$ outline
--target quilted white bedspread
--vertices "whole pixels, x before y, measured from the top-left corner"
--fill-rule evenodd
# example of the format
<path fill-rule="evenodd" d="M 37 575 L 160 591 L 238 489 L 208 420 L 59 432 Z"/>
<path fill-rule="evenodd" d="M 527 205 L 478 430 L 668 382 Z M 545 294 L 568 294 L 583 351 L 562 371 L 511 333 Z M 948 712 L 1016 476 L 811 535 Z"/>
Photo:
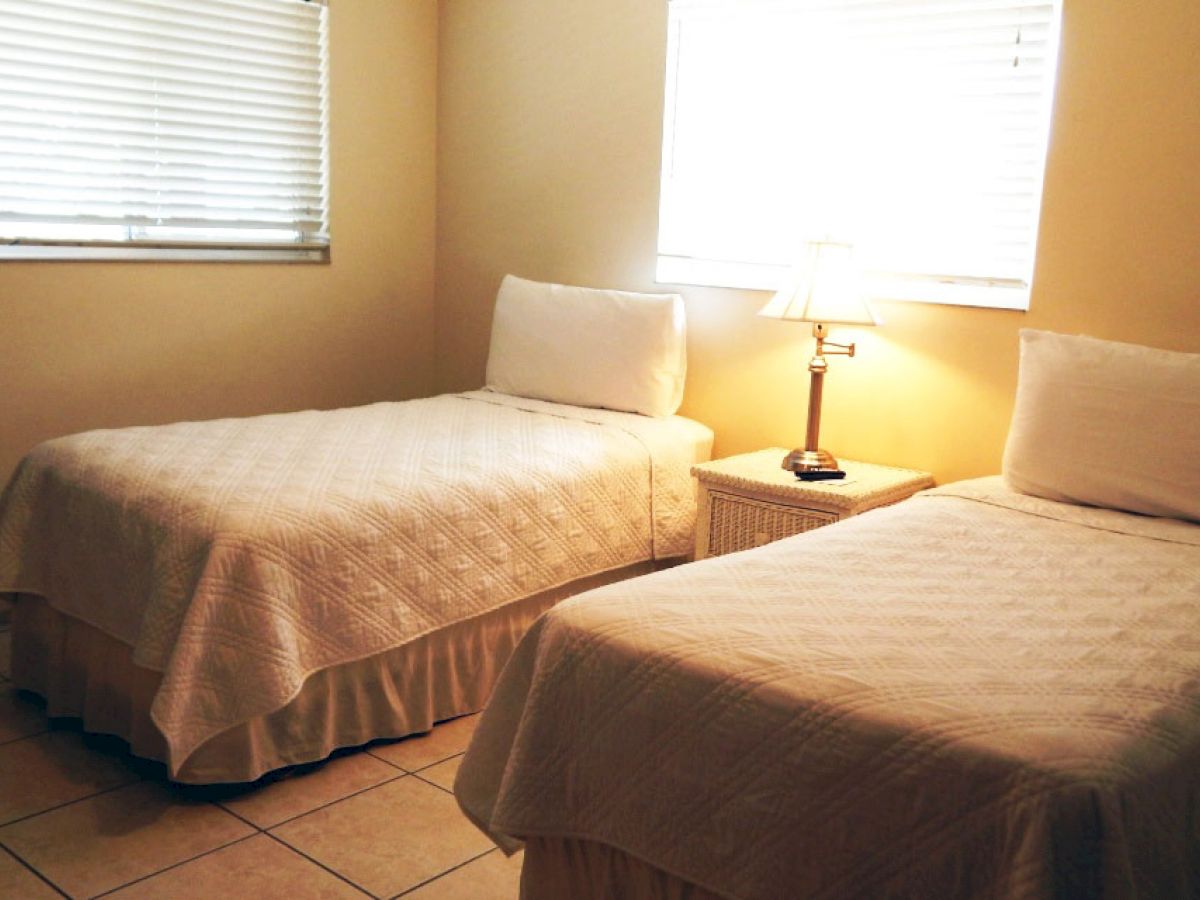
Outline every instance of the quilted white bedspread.
<path fill-rule="evenodd" d="M 910 501 L 748 552 L 711 559 L 578 595 L 542 616 L 508 663 L 457 777 L 456 794 L 472 819 L 510 851 L 526 836 L 563 837 L 602 842 L 728 898 L 1200 897 L 1200 526 L 1021 497 L 988 478 L 927 492 Z"/>
<path fill-rule="evenodd" d="M 164 673 L 150 713 L 168 741 L 172 772 L 209 736 L 284 706 L 312 672 L 387 650 L 444 626 L 572 580 L 648 559 L 685 555 L 691 546 L 695 506 L 689 468 L 712 434 L 694 422 L 578 408 L 484 392 L 353 408 L 92 432 L 46 442 L 25 458 L 0 500 L 0 591 L 31 593 L 133 647 L 134 663 Z"/>

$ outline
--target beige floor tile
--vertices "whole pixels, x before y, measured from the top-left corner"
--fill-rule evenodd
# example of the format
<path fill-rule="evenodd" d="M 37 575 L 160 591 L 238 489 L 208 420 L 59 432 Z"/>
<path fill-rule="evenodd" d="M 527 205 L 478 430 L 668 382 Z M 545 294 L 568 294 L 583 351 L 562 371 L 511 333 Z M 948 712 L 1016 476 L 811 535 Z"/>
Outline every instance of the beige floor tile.
<path fill-rule="evenodd" d="M 378 897 L 389 897 L 413 887 L 492 848 L 491 842 L 465 819 L 450 794 L 408 775 L 281 825 L 271 833 Z"/>
<path fill-rule="evenodd" d="M 53 890 L 8 853 L 0 848 L 0 897 L 24 900 L 58 900 L 59 894 Z"/>
<path fill-rule="evenodd" d="M 129 757 L 109 754 L 91 748 L 79 733 L 72 731 L 53 731 L 0 746 L 0 825 L 138 779 Z"/>
<path fill-rule="evenodd" d="M 464 757 L 460 755 L 419 771 L 420 777 L 437 785 L 448 791 L 452 791 L 454 779 Z"/>
<path fill-rule="evenodd" d="M 288 848 L 263 834 L 221 849 L 120 890 L 109 896 L 115 900 L 208 900 L 212 898 L 286 898 L 290 900 L 333 900 L 362 898 L 365 894 Z"/>
<path fill-rule="evenodd" d="M 409 771 L 416 771 L 464 751 L 469 743 L 478 719 L 478 714 L 455 719 L 436 725 L 432 731 L 425 735 L 409 737 L 395 743 L 372 746 L 369 752 Z"/>
<path fill-rule="evenodd" d="M 507 859 L 498 849 L 479 859 L 473 861 L 405 895 L 403 900 L 517 900 L 519 893 L 520 875 L 523 853 Z"/>
<path fill-rule="evenodd" d="M 29 695 L 20 695 L 11 682 L 0 682 L 0 744 L 13 740 L 48 731 L 49 725 L 42 706 L 31 699 Z"/>
<path fill-rule="evenodd" d="M 331 759 L 308 773 L 291 775 L 269 784 L 248 788 L 245 793 L 220 801 L 222 806 L 261 828 L 267 828 L 398 776 L 404 777 L 397 769 L 364 752 Z"/>
<path fill-rule="evenodd" d="M 213 804 L 187 800 L 167 785 L 144 781 L 93 797 L 0 829 L 0 841 L 71 896 L 90 896 L 110 890 L 254 833 L 252 828 Z"/>

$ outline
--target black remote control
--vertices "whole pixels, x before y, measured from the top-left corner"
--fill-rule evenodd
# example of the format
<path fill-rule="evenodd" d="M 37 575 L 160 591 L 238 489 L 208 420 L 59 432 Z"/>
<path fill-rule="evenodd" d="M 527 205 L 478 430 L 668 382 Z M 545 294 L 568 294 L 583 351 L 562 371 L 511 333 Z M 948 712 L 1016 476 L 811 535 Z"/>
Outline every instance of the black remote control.
<path fill-rule="evenodd" d="M 842 470 L 836 469 L 816 469 L 812 470 L 799 470 L 795 472 L 796 478 L 805 481 L 836 480 L 845 478 L 846 473 Z"/>

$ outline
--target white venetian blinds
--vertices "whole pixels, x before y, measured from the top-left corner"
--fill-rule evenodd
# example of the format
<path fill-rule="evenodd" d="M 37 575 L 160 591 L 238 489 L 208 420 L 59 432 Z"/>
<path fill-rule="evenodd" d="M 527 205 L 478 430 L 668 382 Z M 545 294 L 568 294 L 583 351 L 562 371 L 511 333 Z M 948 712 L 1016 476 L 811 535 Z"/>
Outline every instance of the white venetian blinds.
<path fill-rule="evenodd" d="M 851 241 L 864 268 L 875 275 L 876 294 L 1003 306 L 1026 306 L 1033 265 L 1057 46 L 1057 3 L 1010 0 L 671 0 L 659 248 L 659 280 L 771 288 L 808 239 Z"/>
<path fill-rule="evenodd" d="M 326 157 L 326 8 L 317 0 L 0 0 L 0 256 L 73 247 L 126 247 L 291 250 L 293 255 L 319 256 L 328 243 Z"/>

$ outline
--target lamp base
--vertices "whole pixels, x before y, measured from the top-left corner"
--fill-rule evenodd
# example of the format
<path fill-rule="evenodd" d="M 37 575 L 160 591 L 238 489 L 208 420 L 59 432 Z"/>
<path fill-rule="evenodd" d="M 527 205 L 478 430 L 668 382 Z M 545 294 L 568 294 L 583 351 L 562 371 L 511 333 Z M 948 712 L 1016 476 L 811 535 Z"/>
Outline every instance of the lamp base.
<path fill-rule="evenodd" d="M 816 450 L 794 449 L 783 459 L 782 468 L 798 474 L 805 471 L 828 470 L 836 470 L 838 461 L 826 450 Z"/>

